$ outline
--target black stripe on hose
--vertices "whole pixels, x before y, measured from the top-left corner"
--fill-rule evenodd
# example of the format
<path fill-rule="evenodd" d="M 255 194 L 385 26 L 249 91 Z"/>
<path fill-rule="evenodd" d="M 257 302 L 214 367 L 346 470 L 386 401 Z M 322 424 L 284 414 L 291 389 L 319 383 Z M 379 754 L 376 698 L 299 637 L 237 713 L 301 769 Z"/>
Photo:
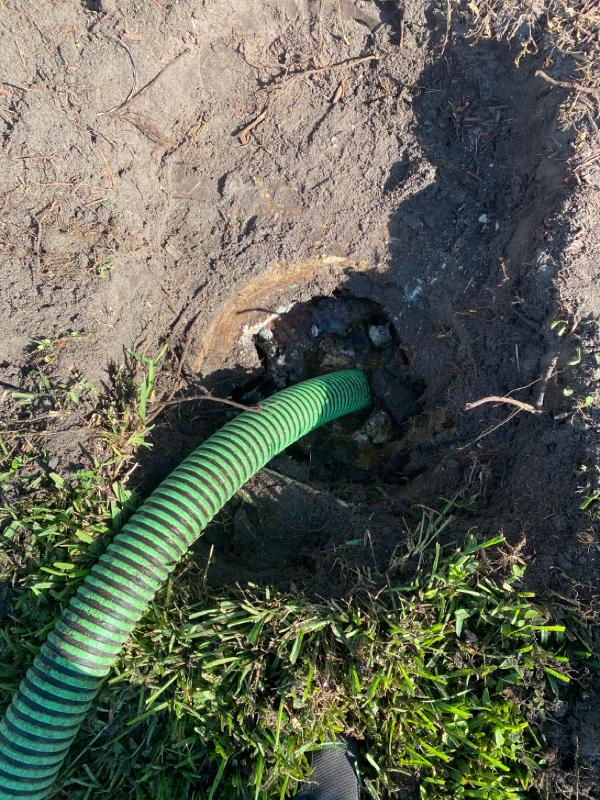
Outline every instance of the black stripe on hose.
<path fill-rule="evenodd" d="M 92 607 L 98 607 L 93 603 L 98 603 L 98 599 L 106 601 L 105 614 L 112 616 L 116 616 L 115 610 L 118 609 L 121 616 L 130 626 L 133 617 L 140 614 L 139 608 L 129 603 L 122 598 L 116 598 L 105 589 L 87 582 L 84 586 L 85 590 L 92 596 L 90 600 L 86 600 Z"/>
<path fill-rule="evenodd" d="M 198 472 L 186 466 L 190 457 L 188 457 L 184 463 L 177 468 L 177 475 L 173 477 L 172 485 L 176 491 L 180 491 L 177 481 L 180 481 L 192 491 L 200 496 L 208 508 L 206 512 L 208 520 L 217 513 L 221 506 L 221 501 L 216 502 L 206 490 L 205 484 L 208 482 L 203 476 L 199 476 Z M 196 498 L 194 503 L 197 507 L 199 504 Z M 195 480 L 190 480 L 187 476 L 188 475 Z M 189 499 L 187 491 L 185 495 Z M 206 523 L 207 522 L 203 522 L 203 527 Z"/>
<path fill-rule="evenodd" d="M 143 514 L 133 520 L 135 522 L 135 526 L 151 532 L 162 540 L 165 545 L 172 545 L 177 553 L 177 561 L 179 561 L 188 548 L 187 540 L 177 524 L 178 520 L 174 513 L 171 509 L 157 503 L 152 495 L 145 502 L 143 508 Z M 168 533 L 167 535 L 160 529 L 166 529 Z M 154 525 L 159 527 L 152 527 L 150 523 Z M 182 524 L 181 527 L 189 527 Z"/>
<path fill-rule="evenodd" d="M 54 731 L 64 733 L 68 733 L 79 728 L 81 721 L 76 720 L 69 725 L 57 725 L 51 722 L 47 722 L 43 719 L 38 719 L 31 717 L 19 708 L 13 703 L 10 708 L 10 713 L 17 718 L 15 720 L 15 726 L 22 722 L 33 727 L 45 728 L 51 733 Z M 21 736 L 31 736 L 28 730 L 21 730 Z"/>
<path fill-rule="evenodd" d="M 271 441 L 272 433 L 272 426 L 268 414 L 253 414 L 247 418 L 244 422 L 245 427 L 248 426 L 250 430 L 254 432 L 263 445 L 267 445 L 269 448 L 269 454 L 272 446 L 278 444 Z M 264 459 L 264 452 L 262 456 Z"/>
<path fill-rule="evenodd" d="M 280 437 L 280 441 L 285 444 L 290 438 L 289 420 L 279 407 L 271 406 L 268 410 L 269 417 L 275 427 L 278 429 Z"/>
<path fill-rule="evenodd" d="M 118 544 L 119 548 L 125 549 L 138 558 L 145 560 L 150 566 L 162 571 L 169 572 L 171 564 L 166 564 L 162 561 L 154 556 L 146 552 L 141 548 L 124 539 L 118 539 Z M 130 536 L 133 534 L 128 531 L 125 535 Z M 139 537 L 136 537 L 136 541 L 139 541 Z M 173 561 L 169 558 L 169 562 Z"/>
<path fill-rule="evenodd" d="M 185 503 L 180 500 L 178 495 L 182 494 L 193 506 L 198 504 L 185 490 L 179 489 L 175 492 L 161 486 L 153 494 L 151 498 L 158 501 L 163 500 L 166 505 L 162 507 L 163 513 L 169 513 L 180 523 L 182 527 L 186 527 L 191 536 L 197 536 L 198 530 L 202 528 L 204 524 L 204 520 L 196 515 L 196 512 L 187 507 Z M 173 511 L 169 504 L 177 509 Z"/>
<path fill-rule="evenodd" d="M 169 551 L 165 549 L 165 545 L 171 544 L 171 540 L 167 538 L 165 534 L 150 525 L 144 521 L 135 519 L 135 527 L 129 527 L 126 533 L 128 538 L 131 538 L 141 546 L 151 547 L 162 555 L 164 559 L 166 567 L 171 570 L 182 556 L 178 554 L 175 558 Z M 134 528 L 139 528 L 145 533 L 141 533 Z M 152 535 L 152 539 L 147 538 L 148 535 Z M 159 543 L 154 542 L 156 538 Z M 148 515 L 144 513 L 145 518 Z"/>
<path fill-rule="evenodd" d="M 46 787 L 41 787 L 33 789 L 15 789 L 7 787 L 2 787 L 2 793 L 19 798 L 24 798 L 31 797 L 35 800 L 35 798 L 39 797 L 41 791 Z M 51 780 L 48 785 L 49 787 Z"/>
<path fill-rule="evenodd" d="M 42 787 L 28 790 L 19 788 L 20 789 L 14 789 L 7 787 L 2 787 L 2 792 L 7 795 L 13 796 L 18 798 L 37 797 L 42 789 Z M 52 775 L 52 780 L 50 780 L 48 786 L 54 778 Z"/>
<path fill-rule="evenodd" d="M 58 689 L 62 694 L 66 691 L 71 692 L 77 692 L 83 694 L 89 693 L 89 698 L 83 699 L 77 699 L 69 697 L 64 698 L 65 702 L 73 704 L 89 705 L 93 698 L 96 692 L 96 686 L 92 689 L 77 689 L 69 685 L 64 683 L 50 675 L 43 675 L 34 663 L 31 668 L 35 678 L 42 680 L 45 684 L 49 684 Z M 35 687 L 35 692 L 43 696 L 44 689 L 31 682 L 31 685 Z M 53 697 L 56 702 L 56 695 L 50 695 L 50 699 Z"/>
<path fill-rule="evenodd" d="M 249 436 L 251 431 L 255 433 L 257 437 L 261 442 L 263 451 L 267 452 L 263 454 L 262 461 L 263 464 L 276 454 L 278 448 L 273 440 L 277 438 L 273 434 L 273 427 L 264 419 L 261 424 L 256 424 L 249 420 L 245 423 Z M 267 457 L 265 460 L 265 454 Z"/>
<path fill-rule="evenodd" d="M 54 661 L 50 654 L 45 651 L 46 642 L 38 654 L 37 658 L 44 662 L 47 668 L 79 681 L 94 682 L 95 685 L 99 677 L 72 670 L 58 662 Z M 92 686 L 87 689 L 84 684 L 80 687 L 78 686 L 73 689 L 81 692 L 92 691 Z M 38 671 L 41 675 L 42 679 L 50 682 L 50 674 L 46 679 L 46 674 L 42 673 L 38 666 Z M 34 661 L 33 667 L 37 666 Z"/>
<path fill-rule="evenodd" d="M 63 615 L 63 621 L 69 625 L 78 625 L 87 630 L 89 634 L 96 636 L 110 635 L 120 637 L 128 634 L 123 629 L 115 626 L 114 619 L 108 626 L 106 621 L 90 613 L 88 609 L 84 610 L 74 605 L 69 605 Z M 85 626 L 85 622 L 100 629 L 102 633 L 98 634 Z"/>
<path fill-rule="evenodd" d="M 145 603 L 145 596 L 134 588 L 131 588 L 115 580 L 95 565 L 89 573 L 86 582 L 92 589 L 97 590 L 94 580 L 113 589 L 115 593 L 112 597 L 113 602 L 126 607 L 127 600 L 123 601 L 122 594 L 133 601 L 139 603 Z M 132 613 L 139 614 L 141 610 L 136 606 L 131 606 Z"/>
<path fill-rule="evenodd" d="M 173 476 L 173 478 L 165 488 L 165 495 L 171 503 L 175 505 L 192 520 L 192 538 L 195 539 L 204 528 L 207 523 L 205 516 L 206 512 L 198 502 L 198 498 L 193 495 L 197 488 L 192 484 L 189 490 L 177 484 L 177 476 Z M 221 501 L 216 492 L 219 502 L 219 507 L 226 499 Z M 189 481 L 185 480 L 185 486 L 189 485 Z M 182 498 L 188 501 L 186 504 Z"/>
<path fill-rule="evenodd" d="M 150 505 L 150 510 L 155 512 L 159 515 L 159 519 L 166 517 L 169 524 L 169 529 L 174 528 L 176 531 L 178 525 L 187 532 L 186 546 L 184 552 L 186 551 L 188 546 L 187 542 L 197 534 L 197 528 L 187 519 L 187 516 L 183 516 L 181 512 L 185 513 L 185 506 L 175 499 L 169 494 L 156 496 L 160 490 L 156 490 L 153 494 L 145 503 Z M 171 505 L 181 510 L 174 510 Z M 182 535 L 181 531 L 178 531 L 178 536 Z"/>
<path fill-rule="evenodd" d="M 279 452 L 281 451 L 281 447 L 278 444 L 279 437 L 275 425 L 269 420 L 265 419 L 262 424 L 260 434 L 263 440 L 266 458 L 263 458 L 263 463 L 266 463 Z M 252 431 L 256 431 L 257 436 L 259 432 L 253 424 L 249 424 L 248 426 Z"/>
<path fill-rule="evenodd" d="M 237 427 L 237 419 L 230 423 L 231 429 L 237 438 L 241 440 L 246 447 L 251 451 L 254 462 L 252 466 L 253 473 L 264 466 L 265 458 L 261 451 L 265 448 L 263 444 L 244 423 Z"/>
<path fill-rule="evenodd" d="M 3 722 L 13 735 L 19 736 L 26 739 L 43 743 L 48 743 L 48 737 L 44 733 L 43 735 L 35 734 L 19 729 L 15 723 L 10 718 L 7 714 L 4 715 Z M 72 740 L 72 735 L 70 735 L 65 738 L 56 739 L 52 738 L 49 743 L 56 744 L 65 744 L 68 750 L 68 745 Z M 14 710 L 11 705 L 8 710 Z"/>
<path fill-rule="evenodd" d="M 326 409 L 323 403 L 318 402 L 314 392 L 308 390 L 304 391 L 299 387 L 294 396 L 287 399 L 292 402 L 295 409 L 302 408 L 304 413 L 309 412 L 312 419 L 312 425 L 315 425 L 320 417 Z M 272 407 L 276 407 L 279 403 L 275 402 Z"/>
<path fill-rule="evenodd" d="M 332 383 L 332 391 L 337 400 L 336 409 L 352 403 L 351 402 L 352 392 L 351 388 L 346 381 Z"/>
<path fill-rule="evenodd" d="M 351 398 L 351 394 L 350 387 L 348 387 L 346 383 L 342 383 L 333 386 L 333 394 L 337 397 L 338 401 L 338 405 L 336 405 L 336 408 L 348 404 Z"/>
<path fill-rule="evenodd" d="M 314 424 L 316 425 L 324 410 L 323 405 L 318 403 L 314 393 L 307 390 L 307 391 L 299 395 L 302 399 L 305 404 L 309 406 L 314 416 Z"/>
<path fill-rule="evenodd" d="M 219 511 L 221 506 L 220 504 L 215 505 L 215 501 L 207 492 L 205 488 L 201 483 L 202 479 L 198 476 L 198 472 L 187 466 L 189 456 L 177 469 L 177 479 L 192 487 L 194 492 L 201 496 L 202 499 L 208 508 L 208 513 L 209 519 Z M 187 478 L 188 475 L 198 483 L 195 483 Z"/>
<path fill-rule="evenodd" d="M 163 565 L 159 568 L 153 567 L 141 563 L 126 552 L 126 547 L 119 542 L 117 542 L 112 545 L 111 549 L 101 556 L 99 560 L 105 563 L 107 558 L 114 558 L 124 565 L 128 566 L 134 570 L 133 577 L 136 579 L 142 576 L 152 582 L 150 587 L 155 588 L 156 580 L 164 580 L 166 570 Z"/>
<path fill-rule="evenodd" d="M 28 770 L 57 769 L 63 757 L 62 753 L 59 753 L 59 757 L 53 763 L 28 763 L 23 758 L 19 759 L 13 757 L 7 754 L 6 740 L 0 734 L 0 743 L 2 746 L 2 760 L 23 770 Z M 37 756 L 40 751 L 29 751 Z"/>
<path fill-rule="evenodd" d="M 236 451 L 235 444 L 232 440 L 231 435 L 220 431 L 212 437 L 207 449 L 211 449 L 214 442 L 214 447 L 225 451 L 227 456 L 238 464 L 240 479 L 242 483 L 246 482 L 251 476 L 251 470 L 248 462 L 244 462 L 242 458 Z M 225 455 L 221 454 L 224 459 Z"/>
<path fill-rule="evenodd" d="M 203 448 L 212 458 L 220 458 L 221 460 L 231 472 L 235 474 L 236 478 L 236 485 L 241 485 L 245 479 L 245 472 L 241 460 L 238 458 L 234 458 L 230 450 L 220 443 L 219 442 L 220 453 L 209 444 L 205 444 Z"/>
<path fill-rule="evenodd" d="M 52 694 L 42 687 L 38 686 L 31 681 L 27 674 L 23 680 L 23 684 L 27 690 L 37 695 L 47 701 L 55 703 L 60 702 L 61 698 L 57 698 L 56 694 Z M 65 702 L 68 702 L 70 706 L 82 706 L 87 709 L 90 701 L 76 698 L 63 698 Z M 64 687 L 59 682 L 53 681 L 53 685 L 57 685 L 57 688 L 64 690 Z M 51 681 L 44 678 L 49 684 Z"/>
<path fill-rule="evenodd" d="M 306 434 L 315 426 L 326 411 L 328 403 L 318 403 L 313 417 L 303 400 L 304 395 L 300 396 L 297 392 L 291 395 L 287 395 L 277 398 L 273 404 L 272 408 L 284 408 L 289 414 L 291 420 L 290 429 L 296 439 L 304 430 Z"/>
<path fill-rule="evenodd" d="M 98 664 L 92 661 L 89 661 L 82 657 L 70 653 L 67 649 L 63 649 L 59 644 L 49 638 L 48 638 L 46 642 L 47 647 L 57 655 L 71 662 L 80 666 L 85 669 L 90 670 L 90 675 L 97 674 L 97 670 L 106 668 L 106 665 L 102 664 Z"/>
<path fill-rule="evenodd" d="M 138 516 L 128 524 L 127 535 L 131 535 L 142 544 L 150 545 L 164 556 L 166 561 L 171 562 L 173 566 L 178 563 L 185 551 L 181 549 L 183 547 L 178 538 L 181 534 L 170 522 L 157 516 L 152 509 L 145 509 L 143 515 Z M 148 535 L 154 537 L 149 540 Z M 153 540 L 158 539 L 158 544 Z"/>
<path fill-rule="evenodd" d="M 62 639 L 72 645 L 95 654 L 95 648 L 85 643 L 78 642 L 70 636 L 69 629 L 75 630 L 84 636 L 99 644 L 105 643 L 106 647 L 118 647 L 122 646 L 123 640 L 120 636 L 116 641 L 104 635 L 104 629 L 102 629 L 102 633 L 94 632 L 75 620 L 68 620 L 62 619 L 56 625 L 56 630 L 58 630 Z M 105 650 L 98 651 L 99 657 L 103 657 L 107 654 Z M 108 633 L 113 632 L 109 628 Z"/>
<path fill-rule="evenodd" d="M 49 708 L 44 706 L 32 699 L 25 693 L 21 692 L 18 697 L 19 702 L 23 702 L 31 711 L 40 714 L 46 714 L 50 711 L 58 717 L 80 717 L 85 713 L 80 709 L 76 711 L 70 710 Z"/>
<path fill-rule="evenodd" d="M 114 629 L 112 625 L 109 627 L 97 619 L 89 624 L 94 626 L 90 627 L 83 623 L 90 621 L 81 614 L 74 615 L 69 608 L 60 622 L 68 628 L 75 630 L 87 637 L 92 639 L 97 643 L 103 642 L 108 646 L 112 646 L 123 643 L 123 637 L 127 638 L 127 633 L 119 629 Z"/>
<path fill-rule="evenodd" d="M 212 479 L 218 486 L 223 496 L 221 502 L 221 506 L 225 503 L 230 496 L 235 492 L 235 488 L 231 486 L 227 486 L 221 474 L 221 469 L 217 466 L 212 458 L 202 446 L 202 452 L 197 454 L 192 454 L 186 459 L 186 463 L 194 465 L 199 469 L 207 473 L 210 477 L 208 483 Z M 200 475 L 197 479 L 206 481 L 206 477 Z M 175 480 L 179 476 L 174 476 Z"/>
<path fill-rule="evenodd" d="M 0 743 L 2 746 L 2 758 L 7 751 L 14 753 L 19 753 L 26 757 L 38 758 L 41 757 L 45 758 L 57 756 L 56 764 L 62 761 L 70 745 L 67 745 L 60 750 L 52 751 L 44 751 L 39 748 L 33 749 L 27 747 L 15 741 L 9 740 L 0 730 Z M 49 764 L 48 767 L 53 767 L 55 764 Z"/>
<path fill-rule="evenodd" d="M 139 565 L 133 564 L 134 568 L 138 570 L 137 574 L 133 574 L 122 567 L 114 563 L 119 560 L 124 564 L 132 565 L 131 559 L 126 559 L 119 553 L 115 550 L 113 550 L 107 563 L 107 554 L 103 554 L 99 559 L 96 566 L 100 569 L 106 570 L 103 574 L 108 573 L 118 575 L 124 579 L 134 583 L 139 582 L 140 586 L 147 591 L 153 592 L 157 589 L 156 584 L 157 578 L 156 574 L 149 571 L 148 568 L 144 568 Z M 98 573 L 92 570 L 91 573 L 95 575 Z M 149 582 L 148 578 L 152 579 Z"/>
<path fill-rule="evenodd" d="M 43 775 L 45 776 L 29 777 L 14 774 L 6 772 L 0 767 L 0 777 L 12 781 L 21 780 L 25 781 L 29 785 L 33 785 L 40 784 L 32 791 L 38 792 L 51 782 L 53 776 Z"/>
<path fill-rule="evenodd" d="M 229 434 L 233 434 L 236 438 L 240 439 L 251 452 L 254 460 L 254 465 L 252 465 L 252 470 L 253 472 L 260 468 L 263 462 L 262 458 L 260 456 L 260 446 L 256 449 L 257 442 L 254 438 L 249 436 L 246 431 L 242 420 L 241 431 L 238 423 L 239 417 L 227 424 L 224 430 Z"/>
<path fill-rule="evenodd" d="M 271 422 L 277 427 L 281 443 L 285 443 L 290 434 L 289 429 L 286 428 L 279 415 L 274 413 L 275 408 L 274 406 L 264 410 L 263 414 L 268 416 Z"/>
<path fill-rule="evenodd" d="M 294 409 L 289 406 L 286 402 L 281 401 L 276 404 L 270 405 L 268 409 L 269 413 L 278 413 L 282 416 L 284 421 L 283 423 L 286 428 L 286 437 L 285 441 L 293 441 L 297 439 L 298 427 L 298 422 L 296 417 L 294 420 Z"/>
<path fill-rule="evenodd" d="M 333 394 L 337 399 L 336 410 L 345 406 L 346 405 L 352 405 L 351 401 L 352 393 L 350 389 L 346 383 L 341 383 L 333 386 Z"/>
<path fill-rule="evenodd" d="M 198 500 L 197 494 L 201 494 L 205 501 L 209 498 L 208 491 L 210 484 L 210 477 L 194 471 L 195 481 L 191 481 L 179 474 L 181 470 L 179 466 L 164 483 L 165 490 L 169 492 L 170 502 L 177 502 L 178 506 L 187 509 L 187 515 L 194 520 L 194 524 L 202 531 L 216 512 L 209 510 L 215 508 L 215 500 L 211 500 L 207 509 Z M 227 495 L 223 499 L 215 487 L 214 490 L 217 506 L 217 512 L 227 500 Z M 198 483 L 203 484 L 204 491 L 198 492 Z M 184 464 L 189 464 L 193 454 L 186 458 Z M 183 498 L 188 501 L 189 506 L 183 502 Z M 197 518 L 197 514 L 202 514 L 202 519 Z M 198 536 L 198 529 L 194 535 Z M 210 469 L 206 471 L 210 475 Z"/>
<path fill-rule="evenodd" d="M 130 625 L 130 616 L 123 613 L 121 609 L 115 607 L 113 600 L 107 605 L 100 603 L 97 598 L 88 596 L 89 587 L 86 587 L 86 595 L 80 592 L 72 599 L 83 605 L 93 608 L 103 615 L 110 615 L 113 619 L 111 622 L 115 620 Z M 79 605 L 73 605 L 74 608 L 81 612 Z"/>

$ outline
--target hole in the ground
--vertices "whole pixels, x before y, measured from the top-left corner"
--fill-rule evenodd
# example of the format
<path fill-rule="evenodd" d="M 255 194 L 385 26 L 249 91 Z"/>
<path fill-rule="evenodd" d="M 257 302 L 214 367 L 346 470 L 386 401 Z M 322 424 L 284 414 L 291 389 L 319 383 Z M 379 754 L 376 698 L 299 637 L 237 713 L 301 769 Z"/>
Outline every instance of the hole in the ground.
<path fill-rule="evenodd" d="M 411 420 L 420 410 L 419 399 L 425 388 L 410 377 L 407 358 L 391 320 L 380 305 L 371 300 L 341 292 L 320 296 L 297 304 L 268 322 L 254 336 L 254 343 L 262 369 L 260 374 L 238 388 L 234 395 L 237 400 L 247 403 L 256 402 L 283 388 L 310 377 L 345 368 L 356 367 L 367 372 L 374 395 L 374 406 L 370 412 L 343 418 L 304 438 L 288 451 L 294 459 L 309 466 L 312 479 L 331 483 L 375 480 L 383 475 L 394 482 L 404 482 L 403 468 L 408 462 L 408 456 L 403 450 L 402 440 Z"/>

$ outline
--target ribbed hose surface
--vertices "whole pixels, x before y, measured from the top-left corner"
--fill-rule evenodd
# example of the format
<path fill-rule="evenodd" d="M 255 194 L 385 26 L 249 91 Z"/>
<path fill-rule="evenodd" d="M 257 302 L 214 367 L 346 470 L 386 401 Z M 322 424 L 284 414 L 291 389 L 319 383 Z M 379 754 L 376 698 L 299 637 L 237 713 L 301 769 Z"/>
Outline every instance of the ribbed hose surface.
<path fill-rule="evenodd" d="M 151 495 L 116 536 L 85 579 L 34 660 L 0 724 L 0 800 L 42 800 L 46 798 L 67 753 L 101 683 L 149 603 L 166 578 L 213 517 L 250 477 L 283 449 L 318 426 L 346 414 L 370 406 L 371 398 L 366 376 L 357 370 L 346 370 L 309 380 L 280 392 L 262 403 L 259 411 L 244 412 L 223 427 L 187 457 Z"/>

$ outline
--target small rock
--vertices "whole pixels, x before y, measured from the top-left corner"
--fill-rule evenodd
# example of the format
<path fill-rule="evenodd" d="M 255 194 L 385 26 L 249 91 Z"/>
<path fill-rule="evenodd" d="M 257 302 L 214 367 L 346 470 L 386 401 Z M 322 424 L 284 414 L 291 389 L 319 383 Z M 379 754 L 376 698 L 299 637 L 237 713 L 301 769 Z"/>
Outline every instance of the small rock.
<path fill-rule="evenodd" d="M 390 418 L 384 410 L 380 409 L 373 412 L 362 427 L 356 433 L 353 438 L 360 443 L 364 443 L 368 441 L 374 444 L 383 444 L 390 441 L 394 438 L 394 432 Z"/>
<path fill-rule="evenodd" d="M 385 324 L 386 325 L 369 325 L 368 330 L 369 338 L 374 346 L 379 347 L 383 347 L 389 344 L 392 338 L 389 325 Z"/>
<path fill-rule="evenodd" d="M 274 337 L 273 331 L 268 328 L 263 328 L 257 332 L 257 337 L 264 341 L 272 341 Z"/>
<path fill-rule="evenodd" d="M 117 4 L 116 0 L 99 0 L 94 4 L 97 6 L 97 10 L 105 14 L 115 13 L 117 10 Z"/>
<path fill-rule="evenodd" d="M 488 215 L 484 213 L 479 216 L 478 220 L 481 224 L 485 225 L 489 223 L 489 219 Z"/>
<path fill-rule="evenodd" d="M 320 332 L 318 327 L 316 324 L 312 324 L 310 328 L 310 333 L 313 338 L 318 338 Z"/>

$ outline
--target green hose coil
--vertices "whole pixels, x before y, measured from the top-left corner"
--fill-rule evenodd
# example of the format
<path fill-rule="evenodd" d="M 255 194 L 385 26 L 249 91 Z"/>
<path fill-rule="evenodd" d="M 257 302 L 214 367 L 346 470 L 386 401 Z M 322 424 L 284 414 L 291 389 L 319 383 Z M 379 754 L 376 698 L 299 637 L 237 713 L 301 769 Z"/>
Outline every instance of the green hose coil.
<path fill-rule="evenodd" d="M 320 425 L 371 405 L 371 396 L 366 376 L 358 370 L 346 370 L 308 380 L 278 393 L 260 404 L 260 410 L 243 412 L 198 447 L 165 479 L 119 532 L 82 583 L 33 661 L 0 724 L 0 800 L 42 800 L 46 798 L 81 724 L 105 676 L 160 586 L 211 520 L 244 483 L 285 448 Z"/>

